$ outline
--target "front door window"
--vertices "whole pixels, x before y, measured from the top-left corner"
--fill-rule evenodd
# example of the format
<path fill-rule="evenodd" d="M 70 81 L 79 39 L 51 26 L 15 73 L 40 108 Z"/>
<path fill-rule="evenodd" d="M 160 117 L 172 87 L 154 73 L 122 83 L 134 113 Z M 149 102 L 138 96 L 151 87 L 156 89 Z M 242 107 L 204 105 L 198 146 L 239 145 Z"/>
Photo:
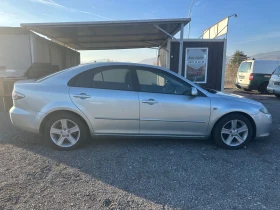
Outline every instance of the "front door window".
<path fill-rule="evenodd" d="M 139 91 L 143 92 L 160 93 L 165 94 L 186 95 L 190 95 L 191 93 L 191 86 L 188 84 L 162 71 L 158 72 L 155 72 L 148 70 L 137 69 L 136 72 L 138 77 L 139 83 Z"/>

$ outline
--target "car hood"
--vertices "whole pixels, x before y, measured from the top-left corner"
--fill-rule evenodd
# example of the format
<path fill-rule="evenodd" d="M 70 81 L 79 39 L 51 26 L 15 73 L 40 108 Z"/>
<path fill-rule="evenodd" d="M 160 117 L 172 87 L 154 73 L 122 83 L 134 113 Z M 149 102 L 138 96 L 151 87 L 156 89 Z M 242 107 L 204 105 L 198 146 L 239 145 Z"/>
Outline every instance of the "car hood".
<path fill-rule="evenodd" d="M 216 95 L 223 98 L 227 99 L 236 100 L 241 102 L 245 102 L 261 106 L 262 107 L 264 107 L 262 103 L 261 105 L 261 103 L 254 100 L 248 99 L 242 96 L 234 94 L 229 94 L 221 92 L 218 92 L 214 95 Z"/>

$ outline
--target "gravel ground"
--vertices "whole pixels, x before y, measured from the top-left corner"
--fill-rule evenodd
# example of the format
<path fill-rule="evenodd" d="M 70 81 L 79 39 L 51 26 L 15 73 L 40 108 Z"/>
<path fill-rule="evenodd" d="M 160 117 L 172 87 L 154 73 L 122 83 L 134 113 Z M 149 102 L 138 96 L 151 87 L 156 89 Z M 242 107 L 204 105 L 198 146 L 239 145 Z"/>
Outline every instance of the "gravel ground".
<path fill-rule="evenodd" d="M 137 139 L 130 139 L 102 138 L 91 141 L 81 148 L 74 151 L 64 152 L 56 151 L 46 147 L 38 136 L 17 130 L 11 124 L 7 113 L 0 113 L 0 209 L 157 209 L 255 209 L 280 209 L 280 138 L 280 100 L 273 96 L 239 92 L 235 90 L 235 92 L 257 100 L 265 104 L 273 116 L 273 123 L 270 137 L 255 140 L 246 148 L 235 151 L 230 151 L 218 148 L 209 141 L 205 140 Z"/>

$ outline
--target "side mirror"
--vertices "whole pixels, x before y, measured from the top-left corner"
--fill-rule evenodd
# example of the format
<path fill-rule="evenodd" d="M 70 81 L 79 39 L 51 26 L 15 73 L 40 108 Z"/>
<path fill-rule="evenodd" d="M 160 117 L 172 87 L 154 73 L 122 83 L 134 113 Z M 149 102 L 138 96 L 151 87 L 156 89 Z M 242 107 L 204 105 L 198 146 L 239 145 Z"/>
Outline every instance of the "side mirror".
<path fill-rule="evenodd" d="M 191 90 L 191 95 L 193 96 L 197 96 L 198 94 L 198 90 L 194 87 L 192 87 Z"/>

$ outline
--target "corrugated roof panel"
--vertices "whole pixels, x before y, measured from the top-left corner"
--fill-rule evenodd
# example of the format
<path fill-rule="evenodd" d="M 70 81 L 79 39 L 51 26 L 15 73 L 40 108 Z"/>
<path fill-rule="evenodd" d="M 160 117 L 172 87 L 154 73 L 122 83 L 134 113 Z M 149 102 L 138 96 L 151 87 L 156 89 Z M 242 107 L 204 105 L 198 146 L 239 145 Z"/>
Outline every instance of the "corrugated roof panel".
<path fill-rule="evenodd" d="M 150 20 L 114 21 L 85 22 L 67 23 L 33 23 L 21 24 L 21 26 L 28 29 L 36 32 L 56 41 L 63 43 L 68 46 L 77 50 L 91 50 L 114 49 L 146 48 L 149 47 L 157 47 L 167 39 L 169 36 L 154 26 L 157 25 L 168 33 L 174 36 L 180 30 L 182 22 L 185 25 L 190 22 L 190 18 L 183 18 L 181 19 L 172 19 Z"/>

